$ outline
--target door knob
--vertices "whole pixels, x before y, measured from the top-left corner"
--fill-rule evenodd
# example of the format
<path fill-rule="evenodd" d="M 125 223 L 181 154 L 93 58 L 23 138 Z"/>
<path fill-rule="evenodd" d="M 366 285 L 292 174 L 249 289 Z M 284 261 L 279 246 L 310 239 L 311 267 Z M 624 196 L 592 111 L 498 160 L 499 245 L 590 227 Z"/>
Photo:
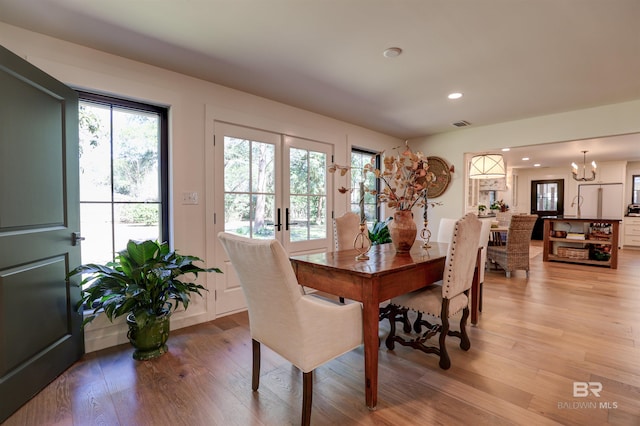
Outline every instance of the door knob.
<path fill-rule="evenodd" d="M 71 242 L 72 246 L 75 246 L 79 244 L 81 240 L 82 241 L 86 239 L 80 235 L 80 232 L 72 232 L 71 235 Z"/>

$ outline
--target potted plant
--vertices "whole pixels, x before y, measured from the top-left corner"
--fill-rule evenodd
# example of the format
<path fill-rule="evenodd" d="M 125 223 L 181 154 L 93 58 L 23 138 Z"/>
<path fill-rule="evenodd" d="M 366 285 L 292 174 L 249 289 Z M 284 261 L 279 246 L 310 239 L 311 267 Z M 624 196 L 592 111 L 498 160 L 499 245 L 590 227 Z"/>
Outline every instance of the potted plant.
<path fill-rule="evenodd" d="M 85 273 L 80 285 L 89 284 L 83 291 L 83 295 L 76 308 L 80 311 L 86 306 L 94 311 L 83 320 L 83 327 L 92 321 L 99 313 L 104 312 L 110 321 L 125 314 L 129 330 L 127 335 L 134 348 L 133 359 L 146 360 L 160 356 L 167 351 L 166 341 L 169 335 L 170 314 L 181 304 L 187 310 L 192 292 L 202 296 L 201 290 L 206 290 L 202 285 L 181 281 L 180 276 L 193 273 L 196 277 L 201 272 L 212 272 L 223 273 L 219 268 L 202 268 L 192 263 L 202 259 L 194 256 L 182 255 L 170 250 L 168 244 L 150 240 L 138 242 L 130 240 L 124 250 L 117 253 L 115 261 L 104 265 L 94 264 L 81 265 L 70 272 L 69 276 Z"/>
<path fill-rule="evenodd" d="M 486 205 L 482 204 L 478 205 L 478 210 L 479 214 L 477 215 L 481 216 L 485 214 L 486 209 Z"/>
<path fill-rule="evenodd" d="M 389 230 L 387 226 L 392 219 L 392 217 L 388 217 L 384 222 L 378 222 L 376 221 L 373 225 L 371 230 L 369 230 L 369 238 L 372 244 L 375 245 L 387 243 L 391 243 L 391 236 L 390 238 Z"/>

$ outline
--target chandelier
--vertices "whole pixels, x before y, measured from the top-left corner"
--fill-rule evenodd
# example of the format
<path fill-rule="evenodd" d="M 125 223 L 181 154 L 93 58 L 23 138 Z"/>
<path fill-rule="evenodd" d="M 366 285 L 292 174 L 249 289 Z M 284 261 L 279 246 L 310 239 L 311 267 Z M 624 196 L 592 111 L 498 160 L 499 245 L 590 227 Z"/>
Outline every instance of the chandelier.
<path fill-rule="evenodd" d="M 571 164 L 572 168 L 572 175 L 574 180 L 579 181 L 591 181 L 595 180 L 596 176 L 596 170 L 597 166 L 594 160 L 591 163 L 591 177 L 587 177 L 586 166 L 586 153 L 589 151 L 582 151 L 583 155 L 583 159 L 582 172 L 581 177 L 578 177 L 578 165 L 574 162 Z"/>

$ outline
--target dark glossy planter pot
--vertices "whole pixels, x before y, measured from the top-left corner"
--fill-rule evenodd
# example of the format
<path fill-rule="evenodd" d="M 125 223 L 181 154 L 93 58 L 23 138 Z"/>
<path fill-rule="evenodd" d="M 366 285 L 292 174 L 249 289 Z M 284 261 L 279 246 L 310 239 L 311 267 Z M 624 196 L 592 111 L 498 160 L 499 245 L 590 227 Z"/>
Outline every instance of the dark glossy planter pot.
<path fill-rule="evenodd" d="M 142 328 L 138 327 L 134 317 L 130 314 L 126 319 L 129 329 L 127 336 L 135 349 L 133 354 L 133 358 L 140 361 L 152 359 L 160 356 L 167 352 L 168 348 L 166 344 L 169 336 L 170 326 L 170 315 L 160 316 Z"/>

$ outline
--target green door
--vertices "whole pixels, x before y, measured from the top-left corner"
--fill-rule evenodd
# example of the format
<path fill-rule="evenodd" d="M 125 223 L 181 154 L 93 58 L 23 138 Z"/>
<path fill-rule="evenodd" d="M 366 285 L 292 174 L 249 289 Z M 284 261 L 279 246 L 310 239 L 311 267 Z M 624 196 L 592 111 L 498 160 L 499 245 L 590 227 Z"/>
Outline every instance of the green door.
<path fill-rule="evenodd" d="M 0 46 L 0 423 L 82 356 L 84 349 L 80 315 L 74 311 L 74 305 L 81 295 L 78 283 L 66 281 L 66 272 L 80 263 L 80 247 L 72 243 L 72 233 L 79 231 L 78 170 L 78 99 L 74 91 Z"/>

